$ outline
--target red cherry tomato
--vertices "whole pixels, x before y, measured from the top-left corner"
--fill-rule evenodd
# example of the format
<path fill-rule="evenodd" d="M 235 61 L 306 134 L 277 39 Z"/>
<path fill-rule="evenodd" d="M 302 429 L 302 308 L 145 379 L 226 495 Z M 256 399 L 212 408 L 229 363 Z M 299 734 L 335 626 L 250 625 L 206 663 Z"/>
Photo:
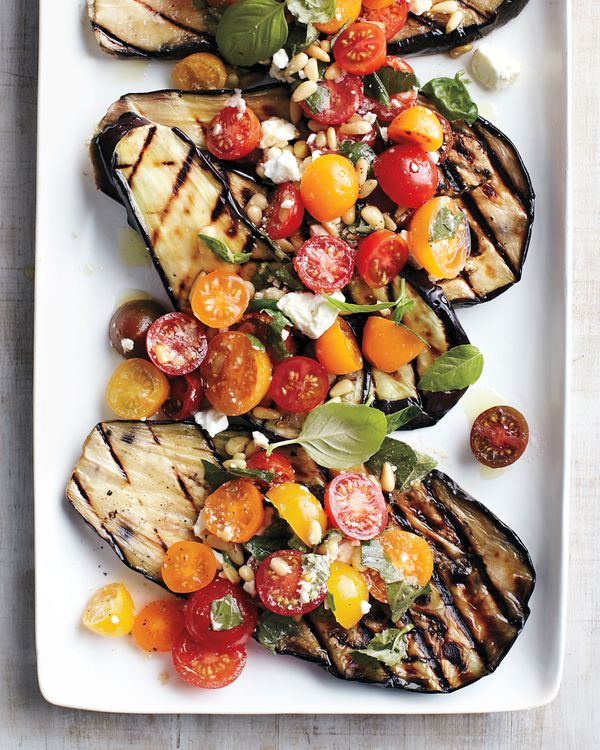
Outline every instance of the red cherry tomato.
<path fill-rule="evenodd" d="M 262 136 L 262 131 L 260 122 L 252 110 L 248 107 L 242 112 L 236 107 L 228 106 L 221 110 L 210 123 L 206 132 L 206 145 L 209 151 L 219 159 L 228 160 L 234 160 L 246 156 L 258 146 Z"/>
<path fill-rule="evenodd" d="M 303 602 L 301 594 L 301 584 L 303 573 L 303 557 L 301 552 L 294 550 L 281 550 L 271 554 L 261 563 L 256 574 L 256 586 L 258 595 L 266 608 L 277 614 L 291 616 L 301 615 L 317 608 L 324 599 L 327 591 L 326 583 L 311 594 L 309 602 Z"/>
<path fill-rule="evenodd" d="M 287 238 L 300 228 L 304 217 L 304 206 L 299 188 L 291 182 L 279 184 L 269 198 L 269 204 L 266 210 L 263 226 L 264 231 L 270 239 L 275 240 Z"/>
<path fill-rule="evenodd" d="M 374 173 L 383 191 L 400 206 L 411 208 L 419 208 L 434 196 L 438 186 L 439 178 L 436 166 L 430 158 L 417 146 L 410 144 L 402 144 L 391 147 L 375 158 L 374 165 Z"/>
<path fill-rule="evenodd" d="M 390 123 L 399 113 L 408 108 L 414 106 L 418 97 L 418 88 L 414 87 L 409 90 L 393 94 L 390 98 L 391 103 L 389 107 L 367 97 L 364 98 L 360 111 L 367 111 L 375 113 L 380 123 Z M 410 74 L 414 74 L 414 70 L 406 61 L 401 58 L 393 56 L 387 56 L 382 66 L 391 68 L 394 70 Z"/>
<path fill-rule="evenodd" d="M 348 27 L 337 37 L 333 48 L 336 61 L 341 68 L 354 75 L 367 75 L 379 69 L 384 63 L 386 55 L 386 40 L 383 32 L 380 27 L 374 24 L 365 22 L 357 22 Z"/>
<path fill-rule="evenodd" d="M 286 359 L 277 366 L 274 372 L 269 394 L 280 408 L 293 413 L 301 413 L 310 411 L 325 400 L 329 389 L 329 382 L 327 372 L 323 366 L 315 360 L 302 356 L 296 356 Z"/>
<path fill-rule="evenodd" d="M 321 235 L 308 239 L 302 246 L 293 260 L 293 264 L 303 284 L 314 292 L 331 294 L 335 291 L 341 289 L 349 283 L 352 277 L 354 266 L 354 254 L 349 245 L 343 239 Z"/>
<path fill-rule="evenodd" d="M 294 482 L 295 478 L 295 472 L 289 460 L 279 452 L 275 451 L 267 457 L 266 452 L 262 450 L 253 454 L 247 461 L 247 468 L 253 470 L 260 470 L 270 472 L 275 474 L 270 484 L 274 485 L 286 482 Z"/>
<path fill-rule="evenodd" d="M 372 539 L 380 535 L 386 527 L 388 519 L 388 512 L 383 494 L 377 485 L 367 477 L 358 473 L 343 472 L 334 478 L 329 484 L 325 493 L 325 510 L 332 524 L 351 539 L 366 540 Z"/>
<path fill-rule="evenodd" d="M 236 649 L 232 648 L 225 653 L 217 653 L 193 640 L 188 633 L 184 630 L 174 643 L 172 651 L 172 658 L 174 666 L 180 677 L 186 682 L 196 687 L 213 689 L 225 687 L 237 679 L 241 673 L 246 663 L 247 657 L 246 649 L 242 647 Z"/>
<path fill-rule="evenodd" d="M 237 586 L 222 578 L 215 578 L 209 585 L 191 595 L 186 605 L 184 614 L 186 627 L 192 638 L 200 644 L 215 651 L 220 652 L 241 646 L 250 638 L 257 624 L 257 610 L 241 587 Z M 211 604 L 229 594 L 236 601 L 243 619 L 242 623 L 228 630 L 213 630 L 211 620 Z"/>
<path fill-rule="evenodd" d="M 392 40 L 402 29 L 406 22 L 408 14 L 408 5 L 406 0 L 396 0 L 393 4 L 377 9 L 368 9 L 361 16 L 362 20 L 377 23 L 383 24 L 384 28 L 384 33 L 386 41 Z"/>
<path fill-rule="evenodd" d="M 366 284 L 372 288 L 378 288 L 386 285 L 395 278 L 407 262 L 409 253 L 407 244 L 400 235 L 386 229 L 376 231 L 360 241 L 355 259 L 357 271 Z"/>
<path fill-rule="evenodd" d="M 515 408 L 508 406 L 497 406 L 486 410 L 478 416 L 474 423 L 471 431 L 470 440 L 471 449 L 476 459 L 481 463 L 492 468 L 499 468 L 509 466 L 519 459 L 527 447 L 529 436 L 528 425 L 523 415 Z"/>
<path fill-rule="evenodd" d="M 296 342 L 291 334 L 283 341 L 283 349 L 278 345 L 272 344 L 272 338 L 270 334 L 273 320 L 266 312 L 252 312 L 244 315 L 240 322 L 232 326 L 232 330 L 240 331 L 255 336 L 266 348 L 267 353 L 272 363 L 277 363 L 287 356 L 283 353 L 285 352 L 292 354 L 296 351 Z M 290 334 L 290 330 L 286 329 Z"/>
<path fill-rule="evenodd" d="M 362 100 L 363 94 L 363 85 L 360 78 L 351 75 L 347 75 L 338 81 L 328 80 L 320 81 L 319 85 L 329 90 L 329 103 L 321 112 L 313 112 L 305 102 L 299 103 L 306 117 L 327 125 L 340 125 L 346 122 L 352 114 L 356 113 Z"/>
<path fill-rule="evenodd" d="M 191 373 L 181 376 L 173 378 L 170 382 L 170 394 L 168 399 L 163 405 L 162 410 L 167 418 L 177 421 L 181 421 L 189 418 L 195 414 L 199 409 L 204 395 L 204 390 L 200 372 L 198 370 Z"/>
<path fill-rule="evenodd" d="M 197 369 L 205 358 L 208 346 L 203 327 L 198 320 L 186 314 L 178 312 L 173 312 L 161 317 L 152 324 L 148 330 L 146 342 L 148 355 L 155 366 L 168 375 L 173 376 L 179 376 L 187 374 Z"/>

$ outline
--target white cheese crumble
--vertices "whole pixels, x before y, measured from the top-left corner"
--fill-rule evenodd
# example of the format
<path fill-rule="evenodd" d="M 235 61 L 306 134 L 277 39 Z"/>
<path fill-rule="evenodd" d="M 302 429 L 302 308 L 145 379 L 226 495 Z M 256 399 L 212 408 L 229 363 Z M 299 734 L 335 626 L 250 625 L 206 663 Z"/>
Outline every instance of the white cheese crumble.
<path fill-rule="evenodd" d="M 285 49 L 283 47 L 273 54 L 272 59 L 272 64 L 281 70 L 286 68 L 289 62 L 289 57 Z"/>
<path fill-rule="evenodd" d="M 221 123 L 220 122 L 216 122 L 212 129 L 212 133 L 215 137 L 216 136 L 220 135 L 223 131 L 223 127 Z"/>
<path fill-rule="evenodd" d="M 276 300 L 280 299 L 285 295 L 284 291 L 278 288 L 273 286 L 260 291 L 256 292 L 255 297 L 257 299 L 267 299 Z"/>
<path fill-rule="evenodd" d="M 252 597 L 256 597 L 256 584 L 254 580 L 250 581 L 248 581 L 243 584 L 243 590 Z"/>
<path fill-rule="evenodd" d="M 433 4 L 433 0 L 408 0 L 409 11 L 416 15 L 421 15 L 431 9 Z"/>
<path fill-rule="evenodd" d="M 234 89 L 234 94 L 227 99 L 224 103 L 224 107 L 232 107 L 237 109 L 240 114 L 245 113 L 246 109 L 246 103 L 243 97 L 241 89 Z"/>
<path fill-rule="evenodd" d="M 361 601 L 360 604 L 360 610 L 362 615 L 366 615 L 371 609 L 371 605 L 369 602 L 365 601 Z"/>
<path fill-rule="evenodd" d="M 471 68 L 473 75 L 477 81 L 487 88 L 495 90 L 505 89 L 516 81 L 521 71 L 521 65 L 509 57 L 502 51 L 488 43 L 482 43 L 475 52 L 471 60 Z"/>
<path fill-rule="evenodd" d="M 229 424 L 227 416 L 212 408 L 205 411 L 199 411 L 194 414 L 194 421 L 200 426 L 212 437 L 228 428 Z"/>
<path fill-rule="evenodd" d="M 252 438 L 256 446 L 264 449 L 268 448 L 269 444 L 268 440 L 261 432 L 257 431 L 252 431 Z"/>
<path fill-rule="evenodd" d="M 262 137 L 259 145 L 261 149 L 266 149 L 274 146 L 283 148 L 292 140 L 299 138 L 299 132 L 295 126 L 290 122 L 278 117 L 271 117 L 261 123 Z"/>
<path fill-rule="evenodd" d="M 276 556 L 271 559 L 269 567 L 277 576 L 284 576 L 289 575 L 292 571 L 291 567 L 282 557 Z"/>
<path fill-rule="evenodd" d="M 300 180 L 300 173 L 297 160 L 293 153 L 277 149 L 278 153 L 273 154 L 274 149 L 270 149 L 267 160 L 263 163 L 264 175 L 274 183 L 279 184 L 290 181 L 293 182 Z"/>
<path fill-rule="evenodd" d="M 134 342 L 132 339 L 128 338 L 123 338 L 121 341 L 121 345 L 124 352 L 131 352 L 134 348 Z"/>
<path fill-rule="evenodd" d="M 290 198 L 283 200 L 280 206 L 281 209 L 290 209 L 294 207 L 294 200 Z"/>
<path fill-rule="evenodd" d="M 307 292 L 290 292 L 277 302 L 278 308 L 291 319 L 297 329 L 310 338 L 317 339 L 332 326 L 338 315 L 338 310 L 331 306 L 324 295 L 317 295 Z M 344 301 L 344 296 L 339 292 L 335 292 L 331 296 L 340 301 Z"/>

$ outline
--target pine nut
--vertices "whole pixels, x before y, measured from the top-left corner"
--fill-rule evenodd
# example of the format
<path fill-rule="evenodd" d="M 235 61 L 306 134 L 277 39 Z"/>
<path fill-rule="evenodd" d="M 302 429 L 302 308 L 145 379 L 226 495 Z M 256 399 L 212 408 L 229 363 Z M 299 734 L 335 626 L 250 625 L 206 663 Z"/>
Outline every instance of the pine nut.
<path fill-rule="evenodd" d="M 228 74 L 226 81 L 226 88 L 235 88 L 239 86 L 239 77 L 236 73 L 232 72 Z"/>
<path fill-rule="evenodd" d="M 304 239 L 301 234 L 297 231 L 289 238 L 293 246 L 296 251 L 300 250 L 300 249 L 304 243 Z"/>
<path fill-rule="evenodd" d="M 361 210 L 361 216 L 368 225 L 377 229 L 383 229 L 385 225 L 382 213 L 376 206 L 368 205 Z"/>
<path fill-rule="evenodd" d="M 325 124 L 312 120 L 308 120 L 307 125 L 310 130 L 315 133 L 325 130 L 327 130 L 329 126 Z"/>
<path fill-rule="evenodd" d="M 256 166 L 255 169 L 256 173 L 260 178 L 264 178 L 265 176 L 265 172 L 263 164 L 259 162 Z"/>
<path fill-rule="evenodd" d="M 342 134 L 353 135 L 365 135 L 371 132 L 372 128 L 371 124 L 364 120 L 361 119 L 356 121 L 346 123 L 340 126 L 340 131 Z"/>
<path fill-rule="evenodd" d="M 289 240 L 285 239 L 280 239 L 282 240 L 277 240 L 277 244 L 281 250 L 282 250 L 286 253 L 295 253 L 295 248 Z"/>
<path fill-rule="evenodd" d="M 329 54 L 323 49 L 315 44 L 313 44 L 305 51 L 309 56 L 323 62 L 330 62 L 331 59 Z"/>
<path fill-rule="evenodd" d="M 316 82 L 319 80 L 319 74 L 318 63 L 316 58 L 311 58 L 304 68 L 304 72 L 308 80 Z"/>
<path fill-rule="evenodd" d="M 293 57 L 285 68 L 285 72 L 287 75 L 291 75 L 300 71 L 304 69 L 309 60 L 308 55 L 303 52 L 300 52 Z"/>
<path fill-rule="evenodd" d="M 362 564 L 362 556 L 361 547 L 359 546 L 354 549 L 352 555 L 352 560 L 351 562 L 352 566 L 360 572 L 364 571 L 367 567 Z"/>
<path fill-rule="evenodd" d="M 248 292 L 251 299 L 255 296 L 255 288 L 252 282 L 248 281 L 249 280 L 244 279 L 244 282 L 248 290 Z"/>
<path fill-rule="evenodd" d="M 327 68 L 324 74 L 325 80 L 335 80 L 341 77 L 342 73 L 342 69 L 338 64 L 334 62 Z"/>
<path fill-rule="evenodd" d="M 276 556 L 271 559 L 269 566 L 277 576 L 285 576 L 292 572 L 292 569 L 288 563 L 281 557 Z"/>
<path fill-rule="evenodd" d="M 359 199 L 363 199 L 367 197 L 374 191 L 378 184 L 377 179 L 369 179 L 361 186 L 358 197 Z"/>
<path fill-rule="evenodd" d="M 299 140 L 294 143 L 293 148 L 294 155 L 299 159 L 303 159 L 308 157 L 310 153 L 308 146 L 305 140 Z"/>
<path fill-rule="evenodd" d="M 321 47 L 325 52 L 329 53 L 331 50 L 331 44 L 330 40 L 324 39 L 319 42 L 319 43 Z"/>
<path fill-rule="evenodd" d="M 231 550 L 234 545 L 212 534 L 206 534 L 206 543 L 212 548 L 229 554 Z"/>
<path fill-rule="evenodd" d="M 322 226 L 323 226 L 329 235 L 333 237 L 339 237 L 339 231 L 337 225 L 333 222 L 323 222 Z"/>
<path fill-rule="evenodd" d="M 268 205 L 268 201 L 265 195 L 261 193 L 254 193 L 248 201 L 245 208 L 247 208 L 251 205 L 256 205 L 262 210 L 266 209 Z"/>
<path fill-rule="evenodd" d="M 472 51 L 473 49 L 473 44 L 466 44 L 461 46 L 453 48 L 449 53 L 451 58 L 455 59 L 460 57 Z"/>
<path fill-rule="evenodd" d="M 244 564 L 244 553 L 241 545 L 237 544 L 232 544 L 231 549 L 228 553 L 230 558 L 235 565 L 239 566 Z"/>
<path fill-rule="evenodd" d="M 292 101 L 299 102 L 303 101 L 311 96 L 316 92 L 318 87 L 316 82 L 310 81 L 305 81 L 299 85 L 292 94 Z"/>
<path fill-rule="evenodd" d="M 392 492 L 395 488 L 395 475 L 394 470 L 391 464 L 386 461 L 383 465 L 380 479 L 382 490 L 386 492 Z"/>
<path fill-rule="evenodd" d="M 290 100 L 290 120 L 293 124 L 297 124 L 301 121 L 303 113 L 301 108 L 297 102 Z"/>
<path fill-rule="evenodd" d="M 351 380 L 344 378 L 333 385 L 329 392 L 330 397 L 340 396 L 344 396 L 353 391 L 354 386 Z"/>
<path fill-rule="evenodd" d="M 455 11 L 450 17 L 446 25 L 446 33 L 451 33 L 457 29 L 462 23 L 464 19 L 464 13 L 461 11 Z"/>
<path fill-rule="evenodd" d="M 281 414 L 276 410 L 264 407 L 258 406 L 253 409 L 252 414 L 256 419 L 265 420 L 275 420 L 281 418 Z"/>
<path fill-rule="evenodd" d="M 235 568 L 227 564 L 223 566 L 222 576 L 229 580 L 233 584 L 238 584 L 241 580 L 239 575 Z"/>
<path fill-rule="evenodd" d="M 231 459 L 223 462 L 223 467 L 226 469 L 246 469 L 246 462 L 245 458 L 243 459 Z"/>
<path fill-rule="evenodd" d="M 333 151 L 337 150 L 338 146 L 337 134 L 334 127 L 329 127 L 327 130 L 327 145 L 329 149 Z"/>
<path fill-rule="evenodd" d="M 248 437 L 242 436 L 238 436 L 229 439 L 225 445 L 225 449 L 228 454 L 234 457 L 236 454 L 243 453 L 248 444 L 250 440 Z"/>
<path fill-rule="evenodd" d="M 315 145 L 317 149 L 321 149 L 327 147 L 327 137 L 325 131 L 321 131 L 317 133 L 317 136 L 315 141 Z"/>
<path fill-rule="evenodd" d="M 252 204 L 246 207 L 246 213 L 248 218 L 255 226 L 259 226 L 262 222 L 263 214 L 262 210 L 255 204 Z"/>
<path fill-rule="evenodd" d="M 312 520 L 309 524 L 308 528 L 307 539 L 311 547 L 320 543 L 322 538 L 323 533 L 320 525 L 318 521 Z"/>
<path fill-rule="evenodd" d="M 246 457 L 244 452 L 237 452 L 237 453 L 233 455 L 233 459 L 236 460 L 245 460 Z"/>
<path fill-rule="evenodd" d="M 355 169 L 360 187 L 366 182 L 368 176 L 369 168 L 369 164 L 366 158 L 360 157 L 357 161 L 355 165 Z"/>
<path fill-rule="evenodd" d="M 239 576 L 240 574 L 241 579 L 247 582 L 255 580 L 255 575 L 253 570 L 251 566 L 247 565 L 242 565 L 238 571 Z"/>
<path fill-rule="evenodd" d="M 397 229 L 397 225 L 396 223 L 391 217 L 388 213 L 383 213 L 385 228 L 391 231 L 395 231 Z"/>
<path fill-rule="evenodd" d="M 262 448 L 253 441 L 251 441 L 246 449 L 245 454 L 248 459 L 250 457 L 260 450 Z"/>
<path fill-rule="evenodd" d="M 328 402 L 329 403 L 341 403 L 341 397 L 337 396 L 333 396 L 335 397 L 329 399 Z"/>
<path fill-rule="evenodd" d="M 431 13 L 440 14 L 451 14 L 459 10 L 459 3 L 455 0 L 444 0 L 444 1 L 434 4 L 430 10 Z"/>
<path fill-rule="evenodd" d="M 342 219 L 343 223 L 347 225 L 351 225 L 355 222 L 356 214 L 355 206 L 352 206 L 348 211 L 343 214 Z"/>

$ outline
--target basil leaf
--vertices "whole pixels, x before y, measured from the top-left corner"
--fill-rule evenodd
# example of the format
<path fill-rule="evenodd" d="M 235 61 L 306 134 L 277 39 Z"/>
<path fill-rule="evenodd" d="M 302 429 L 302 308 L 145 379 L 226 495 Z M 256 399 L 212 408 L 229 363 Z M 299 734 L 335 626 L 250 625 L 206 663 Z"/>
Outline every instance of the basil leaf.
<path fill-rule="evenodd" d="M 418 383 L 418 389 L 428 392 L 439 392 L 461 390 L 475 383 L 482 373 L 484 362 L 483 356 L 476 346 L 469 344 L 455 346 L 436 359 L 427 369 Z"/>
<path fill-rule="evenodd" d="M 287 548 L 290 535 L 290 529 L 287 523 L 280 519 L 276 519 L 262 534 L 256 535 L 243 545 L 244 550 L 260 562 L 270 554 L 276 551 Z"/>
<path fill-rule="evenodd" d="M 377 660 L 388 666 L 393 667 L 398 665 L 406 658 L 407 648 L 407 635 L 413 628 L 412 624 L 401 629 L 395 628 L 388 628 L 375 635 L 364 649 L 357 649 L 350 652 L 352 654 L 360 654 Z"/>
<path fill-rule="evenodd" d="M 438 463 L 429 456 L 416 451 L 408 444 L 386 436 L 378 452 L 367 461 L 367 465 L 376 476 L 380 475 L 384 462 L 389 462 L 395 469 L 396 490 L 404 491 L 409 488 L 411 484 L 421 479 L 431 472 Z"/>
<path fill-rule="evenodd" d="M 388 434 L 397 430 L 407 425 L 414 419 L 423 414 L 423 410 L 417 405 L 411 404 L 398 411 L 391 414 L 386 414 L 387 428 Z"/>
<path fill-rule="evenodd" d="M 286 0 L 288 10 L 303 24 L 316 23 L 324 23 L 331 20 L 335 12 L 336 6 L 335 0 Z"/>
<path fill-rule="evenodd" d="M 283 333 L 285 330 L 289 334 L 288 328 L 293 328 L 293 324 L 282 312 L 269 309 L 263 310 L 271 319 L 267 332 L 267 344 L 277 359 L 282 360 L 293 355 L 286 346 Z"/>
<path fill-rule="evenodd" d="M 384 414 L 378 410 L 362 405 L 346 403 L 326 403 L 315 408 L 308 415 L 298 437 L 270 445 L 267 451 L 267 456 L 278 447 L 293 444 L 300 444 L 315 462 L 326 468 L 344 469 L 363 463 L 377 452 L 386 434 L 387 426 Z"/>
<path fill-rule="evenodd" d="M 376 156 L 376 155 L 372 148 L 368 144 L 361 141 L 344 140 L 339 145 L 339 150 L 340 154 L 345 156 L 355 164 L 359 158 L 365 158 L 368 162 L 370 168 Z"/>
<path fill-rule="evenodd" d="M 304 288 L 297 275 L 291 263 L 287 262 L 282 264 L 264 262 L 259 265 L 257 271 L 252 280 L 255 289 L 260 290 L 264 289 L 275 284 L 284 286 L 292 291 L 302 291 Z"/>
<path fill-rule="evenodd" d="M 270 483 L 275 475 L 271 472 L 260 470 L 238 469 L 225 469 L 202 458 L 202 464 L 204 468 L 204 479 L 213 492 L 226 482 L 230 481 L 237 478 L 258 479 Z"/>
<path fill-rule="evenodd" d="M 386 107 L 390 107 L 391 103 L 389 95 L 387 90 L 377 73 L 372 73 L 363 77 L 364 93 L 367 97 L 381 104 Z"/>
<path fill-rule="evenodd" d="M 343 312 L 350 313 L 368 313 L 386 309 L 390 309 L 396 306 L 400 300 L 400 298 L 393 302 L 382 302 L 371 304 L 362 305 L 341 301 L 329 295 L 324 294 L 330 305 Z"/>
<path fill-rule="evenodd" d="M 419 87 L 419 82 L 414 73 L 404 71 L 400 71 L 388 66 L 384 66 L 377 71 L 377 76 L 389 95 L 392 96 L 399 93 L 406 92 Z"/>
<path fill-rule="evenodd" d="M 451 239 L 455 237 L 460 226 L 466 218 L 466 214 L 460 210 L 456 215 L 446 206 L 442 206 L 438 211 L 430 229 L 429 241 L 434 242 Z"/>
<path fill-rule="evenodd" d="M 251 257 L 251 253 L 233 253 L 230 249 L 224 242 L 214 237 L 200 233 L 198 236 L 214 255 L 228 263 L 233 264 L 241 264 L 247 262 Z"/>
<path fill-rule="evenodd" d="M 364 566 L 378 572 L 386 584 L 400 581 L 403 577 L 401 573 L 385 556 L 381 543 L 377 538 L 363 543 L 361 547 L 361 561 Z"/>
<path fill-rule="evenodd" d="M 192 4 L 195 9 L 200 10 L 204 9 L 208 6 L 206 0 L 192 0 Z"/>
<path fill-rule="evenodd" d="M 333 613 L 335 613 L 336 609 L 333 595 L 328 590 L 326 597 L 329 608 L 329 610 Z"/>
<path fill-rule="evenodd" d="M 402 618 L 413 603 L 419 597 L 430 593 L 431 589 L 429 585 L 423 586 L 411 584 L 404 580 L 387 584 L 386 588 L 391 614 L 392 621 L 396 622 Z"/>
<path fill-rule="evenodd" d="M 258 338 L 252 334 L 246 333 L 247 338 L 249 339 L 251 343 L 253 348 L 262 351 L 266 351 L 266 348 Z"/>
<path fill-rule="evenodd" d="M 479 115 L 477 105 L 473 102 L 465 85 L 466 80 L 462 78 L 463 73 L 459 70 L 454 79 L 442 77 L 433 79 L 422 87 L 421 92 L 430 99 L 440 113 L 450 121 L 463 120 L 469 125 L 473 124 Z"/>
<path fill-rule="evenodd" d="M 239 625 L 244 621 L 236 599 L 230 593 L 223 597 L 212 602 L 210 608 L 210 618 L 212 630 L 217 632 L 229 630 Z"/>
<path fill-rule="evenodd" d="M 268 58 L 284 46 L 289 31 L 285 17 L 285 5 L 274 0 L 241 0 L 225 8 L 216 32 L 216 42 L 222 55 L 231 65 L 250 66 Z"/>
<path fill-rule="evenodd" d="M 304 51 L 319 38 L 319 31 L 310 23 L 306 24 L 294 24 L 290 30 L 288 36 L 285 46 L 285 49 L 290 59 L 297 54 Z"/>
<path fill-rule="evenodd" d="M 330 106 L 331 100 L 330 92 L 328 88 L 324 86 L 318 85 L 315 92 L 304 100 L 304 103 L 314 115 L 322 112 Z M 293 89 L 297 88 L 303 81 L 299 81 L 291 87 Z"/>
<path fill-rule="evenodd" d="M 300 631 L 300 626 L 293 618 L 268 612 L 264 612 L 260 616 L 255 636 L 259 643 L 274 652 L 279 648 L 284 640 L 297 636 Z"/>
<path fill-rule="evenodd" d="M 310 548 L 295 534 L 288 540 L 288 547 L 295 550 L 305 553 L 309 552 Z"/>
<path fill-rule="evenodd" d="M 401 324 L 404 314 L 414 307 L 415 303 L 411 298 L 406 295 L 405 284 L 405 280 L 401 278 L 401 282 L 399 294 L 392 318 L 394 323 Z M 414 334 L 421 338 L 418 334 Z M 423 342 L 427 344 L 429 342 Z"/>
<path fill-rule="evenodd" d="M 253 311 L 264 311 L 268 310 L 275 311 L 279 310 L 276 299 L 260 298 L 253 298 L 250 302 L 248 306 L 248 310 Z"/>

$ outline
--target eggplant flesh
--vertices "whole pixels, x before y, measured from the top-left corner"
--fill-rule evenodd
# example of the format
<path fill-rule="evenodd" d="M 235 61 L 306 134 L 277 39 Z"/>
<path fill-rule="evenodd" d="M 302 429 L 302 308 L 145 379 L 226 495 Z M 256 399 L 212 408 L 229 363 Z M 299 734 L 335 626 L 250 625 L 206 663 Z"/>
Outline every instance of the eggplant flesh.
<path fill-rule="evenodd" d="M 426 538 L 434 554 L 434 569 L 430 593 L 419 598 L 399 623 L 392 622 L 388 606 L 372 600 L 372 609 L 356 627 L 345 631 L 323 607 L 301 618 L 297 634 L 279 643 L 278 652 L 315 662 L 337 677 L 420 692 L 443 693 L 459 689 L 494 671 L 513 644 L 529 616 L 528 602 L 536 580 L 531 560 L 520 539 L 493 514 L 458 487 L 446 474 L 435 471 L 405 492 L 390 494 L 391 523 Z M 74 469 L 65 494 L 76 511 L 111 546 L 125 564 L 162 585 L 160 570 L 166 549 L 172 542 L 194 538 L 193 527 L 209 489 L 203 479 L 202 459 L 219 463 L 226 435 L 216 437 L 216 448 L 196 424 L 116 421 L 98 424 L 85 442 L 81 459 Z M 407 658 L 394 668 L 375 662 L 366 663 L 352 659 L 351 649 L 363 648 L 373 636 L 387 627 L 410 625 Z M 327 477 L 298 446 L 288 455 L 298 474 L 310 487 L 323 488 Z"/>

